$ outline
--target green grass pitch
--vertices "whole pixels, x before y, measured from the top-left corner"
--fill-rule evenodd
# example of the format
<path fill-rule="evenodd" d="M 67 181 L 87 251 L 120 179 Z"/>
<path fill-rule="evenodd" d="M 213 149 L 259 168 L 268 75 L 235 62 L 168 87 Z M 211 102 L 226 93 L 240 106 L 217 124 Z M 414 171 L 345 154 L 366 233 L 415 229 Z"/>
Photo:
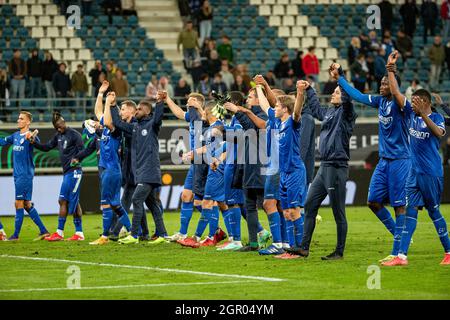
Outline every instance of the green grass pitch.
<path fill-rule="evenodd" d="M 260 256 L 256 253 L 217 252 L 215 248 L 190 249 L 172 243 L 152 246 L 145 242 L 137 245 L 125 246 L 112 242 L 104 246 L 90 246 L 88 242 L 96 239 L 101 232 L 101 215 L 86 215 L 83 221 L 86 241 L 77 243 L 60 242 L 56 243 L 32 242 L 38 230 L 27 216 L 25 219 L 20 241 L 16 243 L 0 242 L 0 299 L 209 299 L 441 299 L 450 299 L 450 267 L 438 265 L 443 257 L 443 251 L 432 222 L 425 211 L 419 212 L 419 222 L 409 254 L 409 267 L 380 268 L 380 289 L 368 289 L 367 282 L 372 273 L 368 273 L 368 268 L 373 265 L 378 266 L 377 261 L 389 254 L 393 239 L 378 220 L 367 208 L 349 207 L 347 211 L 349 227 L 345 260 L 330 262 L 321 261 L 320 257 L 331 252 L 335 244 L 335 225 L 330 208 L 321 209 L 323 222 L 318 225 L 313 240 L 310 256 L 306 259 L 282 260 Z M 179 214 L 165 213 L 166 227 L 171 235 L 179 227 Z M 69 267 L 81 270 L 79 276 L 81 289 L 67 289 L 67 284 L 74 275 L 67 272 Z M 9 236 L 13 229 L 14 217 L 2 217 L 2 221 Z M 57 221 L 56 216 L 48 216 L 43 218 L 47 227 L 54 231 Z M 443 205 L 442 211 L 447 221 L 450 221 L 450 205 Z M 66 237 L 72 235 L 73 223 L 69 218 L 66 225 Z M 194 214 L 190 227 L 190 235 L 194 231 L 199 215 Z M 260 220 L 267 229 L 267 219 L 261 211 Z M 243 234 L 246 235 L 246 226 L 243 221 Z M 284 281 L 266 281 L 275 278 Z"/>

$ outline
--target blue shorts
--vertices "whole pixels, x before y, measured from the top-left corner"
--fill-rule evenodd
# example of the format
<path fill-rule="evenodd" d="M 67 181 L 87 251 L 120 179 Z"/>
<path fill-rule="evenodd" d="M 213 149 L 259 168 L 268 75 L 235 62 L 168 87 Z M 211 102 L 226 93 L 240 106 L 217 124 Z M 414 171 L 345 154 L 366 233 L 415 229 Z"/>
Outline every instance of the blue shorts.
<path fill-rule="evenodd" d="M 264 199 L 273 199 L 280 200 L 280 174 L 278 173 L 279 174 L 267 175 L 265 179 L 264 192 Z"/>
<path fill-rule="evenodd" d="M 68 213 L 73 214 L 76 212 L 79 201 L 80 188 L 80 184 L 82 179 L 82 170 L 78 169 L 69 172 L 64 175 L 59 197 L 59 200 L 63 200 L 68 202 Z"/>
<path fill-rule="evenodd" d="M 369 188 L 368 198 L 368 202 L 383 203 L 389 203 L 393 207 L 405 206 L 406 202 L 406 192 L 405 187 L 407 178 L 411 167 L 411 163 L 409 159 L 404 159 L 390 160 L 381 158 L 372 176 Z"/>
<path fill-rule="evenodd" d="M 409 207 L 424 207 L 428 209 L 438 208 L 440 204 L 442 191 L 443 191 L 443 177 L 439 177 L 431 176 L 424 174 L 417 173 L 414 169 L 411 169 L 406 184 L 406 205 Z"/>
<path fill-rule="evenodd" d="M 231 205 L 242 204 L 244 203 L 244 194 L 242 189 L 236 189 L 232 188 L 233 181 L 235 172 L 235 165 L 233 164 L 226 164 L 225 167 L 224 172 L 225 194 L 225 198 L 227 205 Z"/>
<path fill-rule="evenodd" d="M 193 175 L 193 192 L 195 196 L 196 194 L 199 198 L 203 198 L 203 197 L 205 193 L 205 186 L 209 170 L 209 165 L 205 164 L 194 164 Z"/>
<path fill-rule="evenodd" d="M 192 163 L 189 168 L 188 172 L 185 179 L 184 185 L 184 189 L 187 190 L 193 190 L 193 180 L 194 170 L 194 166 Z"/>
<path fill-rule="evenodd" d="M 303 207 L 306 199 L 307 189 L 306 174 L 306 170 L 302 169 L 297 169 L 289 173 L 281 172 L 280 175 L 280 185 L 279 190 L 282 210 L 299 207 Z"/>
<path fill-rule="evenodd" d="M 29 178 L 19 177 L 18 178 L 14 178 L 15 188 L 15 199 L 18 200 L 31 201 L 32 199 L 33 185 L 33 178 Z"/>
<path fill-rule="evenodd" d="M 216 171 L 209 169 L 205 187 L 204 200 L 212 200 L 220 202 L 225 202 L 225 195 L 224 172 L 224 166 L 225 165 L 221 164 Z"/>
<path fill-rule="evenodd" d="M 109 169 L 105 169 L 102 173 L 101 179 L 102 183 L 101 182 L 102 187 L 101 192 L 101 204 L 104 205 L 118 206 L 121 204 L 120 197 L 122 177 L 120 170 Z"/>

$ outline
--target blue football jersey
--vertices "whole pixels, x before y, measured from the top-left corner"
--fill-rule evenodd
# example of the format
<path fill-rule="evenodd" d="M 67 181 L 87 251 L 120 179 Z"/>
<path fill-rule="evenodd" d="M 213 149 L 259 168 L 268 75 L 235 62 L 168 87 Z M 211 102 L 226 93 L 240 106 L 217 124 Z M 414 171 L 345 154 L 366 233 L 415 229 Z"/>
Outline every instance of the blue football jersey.
<path fill-rule="evenodd" d="M 106 126 L 103 130 L 102 135 L 100 141 L 100 157 L 98 166 L 107 169 L 112 169 L 121 170 L 121 162 L 119 152 L 121 145 L 121 135 L 117 127 L 112 133 Z"/>
<path fill-rule="evenodd" d="M 442 161 L 439 153 L 440 145 L 440 138 L 435 136 L 427 126 L 424 120 L 419 116 L 414 113 L 409 102 L 407 102 L 405 108 L 405 112 L 407 112 L 411 120 L 409 130 L 411 149 L 411 155 L 412 167 L 416 172 L 438 177 L 443 177 L 443 172 Z M 428 116 L 436 125 L 445 131 L 445 122 L 444 118 L 440 113 L 433 112 Z"/>
<path fill-rule="evenodd" d="M 410 122 L 410 118 L 401 111 L 395 100 L 390 100 L 385 97 L 368 95 L 371 106 L 378 108 L 379 128 L 379 156 L 388 159 L 406 159 L 410 157 L 410 150 L 408 132 Z"/>
<path fill-rule="evenodd" d="M 291 172 L 299 168 L 303 167 L 303 162 L 301 158 L 300 147 L 300 134 L 301 122 L 295 122 L 292 115 L 283 122 L 279 119 L 275 118 L 275 110 L 269 107 L 269 121 L 275 124 L 274 130 L 275 128 L 277 131 L 277 137 L 279 149 L 279 163 L 280 171 L 285 172 Z"/>
<path fill-rule="evenodd" d="M 198 112 L 197 111 L 194 113 L 185 112 L 185 121 L 189 123 L 190 143 L 190 150 L 194 150 L 195 148 L 195 132 L 194 127 L 195 121 L 201 121 L 201 118 Z M 191 116 L 194 115 L 196 116 Z"/>
<path fill-rule="evenodd" d="M 208 163 L 212 162 L 210 157 L 214 157 L 223 147 L 222 143 L 224 136 L 218 137 L 214 135 L 213 134 L 213 129 L 216 128 L 224 128 L 224 125 L 222 121 L 218 120 L 217 121 L 210 125 L 204 135 L 204 138 L 207 150 L 208 159 Z"/>
<path fill-rule="evenodd" d="M 25 137 L 25 133 L 21 134 L 19 130 L 11 135 L 5 138 L 0 138 L 0 146 L 11 145 L 13 146 L 13 173 L 14 177 L 34 177 L 35 166 L 33 160 L 33 146 Z M 37 137 L 36 136 L 36 140 L 39 141 Z"/>

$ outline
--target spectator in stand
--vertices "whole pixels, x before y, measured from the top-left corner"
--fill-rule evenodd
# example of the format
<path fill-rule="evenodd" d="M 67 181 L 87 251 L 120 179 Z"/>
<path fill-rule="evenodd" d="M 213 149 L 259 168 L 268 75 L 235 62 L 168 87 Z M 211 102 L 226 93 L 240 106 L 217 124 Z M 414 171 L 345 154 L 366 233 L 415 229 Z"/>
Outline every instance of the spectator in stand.
<path fill-rule="evenodd" d="M 199 85 L 201 78 L 201 77 L 204 73 L 204 70 L 201 62 L 200 59 L 195 59 L 197 60 L 194 60 L 192 67 L 189 71 L 193 81 L 193 88 L 197 88 L 198 84 Z"/>
<path fill-rule="evenodd" d="M 185 23 L 190 20 L 191 20 L 191 11 L 190 7 L 189 2 L 188 0 L 178 0 L 178 6 L 183 23 Z"/>
<path fill-rule="evenodd" d="M 372 91 L 373 86 L 374 82 L 377 83 L 377 81 L 375 75 L 375 60 L 374 56 L 371 52 L 366 55 L 366 64 L 368 69 L 367 76 L 367 82 L 369 90 Z"/>
<path fill-rule="evenodd" d="M 217 49 L 219 56 L 221 60 L 226 59 L 229 63 L 233 63 L 234 59 L 233 50 L 230 38 L 226 35 L 223 35 L 221 39 L 222 39 L 221 43 L 218 47 Z"/>
<path fill-rule="evenodd" d="M 208 70 L 208 73 L 210 77 L 213 77 L 216 73 L 220 72 L 222 63 L 216 50 L 212 50 L 210 53 L 210 54 L 209 58 L 207 62 L 207 66 L 206 70 Z"/>
<path fill-rule="evenodd" d="M 194 30 L 192 21 L 188 21 L 184 30 L 180 32 L 178 37 L 177 44 L 177 50 L 180 51 L 180 46 L 182 47 L 184 59 L 188 70 L 192 65 L 193 61 L 197 59 L 199 46 L 198 40 L 198 36 L 197 31 Z"/>
<path fill-rule="evenodd" d="M 424 44 L 427 44 L 428 31 L 430 31 L 430 36 L 435 36 L 435 25 L 439 18 L 439 11 L 437 5 L 434 1 L 428 0 L 424 0 L 421 6 L 421 15 L 423 22 L 424 26 L 423 41 Z"/>
<path fill-rule="evenodd" d="M 92 95 L 93 97 L 97 97 L 96 96 L 95 92 L 97 92 L 97 88 L 100 88 L 99 83 L 98 81 L 100 73 L 105 73 L 106 75 L 106 70 L 103 69 L 102 64 L 100 60 L 97 60 L 96 59 L 94 68 L 90 70 L 89 75 L 90 79 L 91 77 Z"/>
<path fill-rule="evenodd" d="M 42 61 L 39 57 L 39 53 L 38 49 L 33 49 L 31 54 L 31 58 L 27 60 L 27 74 L 29 79 L 30 85 L 30 98 L 37 98 L 41 97 L 42 77 Z"/>
<path fill-rule="evenodd" d="M 225 93 L 228 91 L 227 88 L 226 84 L 223 81 L 222 76 L 219 72 L 214 75 L 214 79 L 212 84 L 211 85 L 211 90 L 216 92 L 220 94 L 224 94 Z"/>
<path fill-rule="evenodd" d="M 106 79 L 110 84 L 115 76 L 116 68 L 113 61 L 109 60 L 106 64 Z"/>
<path fill-rule="evenodd" d="M 380 48 L 375 58 L 374 63 L 374 72 L 375 80 L 377 84 L 377 91 L 376 91 L 378 94 L 381 85 L 381 81 L 384 76 L 385 76 L 386 72 L 386 65 L 387 61 L 385 59 L 385 52 L 384 48 Z"/>
<path fill-rule="evenodd" d="M 216 42 L 212 39 L 208 39 L 208 38 L 204 40 L 203 46 L 201 50 L 201 57 L 208 59 L 209 59 L 211 51 L 216 50 Z"/>
<path fill-rule="evenodd" d="M 121 0 L 121 3 L 122 15 L 128 16 L 131 15 L 137 15 L 137 13 L 135 7 L 135 0 Z"/>
<path fill-rule="evenodd" d="M 252 79 L 248 74 L 247 70 L 247 66 L 245 64 L 241 64 L 237 65 L 233 71 L 233 73 L 236 81 L 239 74 L 242 77 L 243 81 L 245 84 L 246 88 L 250 89 L 251 85 L 250 84 L 252 80 Z M 241 90 L 236 90 L 238 91 L 240 91 Z M 235 90 L 231 90 L 234 91 L 236 91 Z"/>
<path fill-rule="evenodd" d="M 448 41 L 445 47 L 445 57 L 446 57 L 445 59 L 446 61 L 448 74 L 450 74 L 450 41 Z"/>
<path fill-rule="evenodd" d="M 282 90 L 287 93 L 293 92 L 297 90 L 296 88 L 296 84 L 294 82 L 292 78 L 286 78 L 282 80 Z"/>
<path fill-rule="evenodd" d="M 435 91 L 439 83 L 439 80 L 442 68 L 442 65 L 445 60 L 445 51 L 444 47 L 441 42 L 441 36 L 435 36 L 433 45 L 429 48 L 428 52 L 428 56 L 430 60 L 431 64 L 430 77 L 430 88 Z"/>
<path fill-rule="evenodd" d="M 100 72 L 98 78 L 96 82 L 97 82 L 97 87 L 95 89 L 94 96 L 98 96 L 99 90 L 104 80 L 105 82 L 106 78 L 106 73 L 104 72 Z M 111 87 L 107 88 L 110 89 L 110 88 Z"/>
<path fill-rule="evenodd" d="M 373 30 L 369 32 L 369 46 L 371 51 L 378 51 L 381 45 L 378 40 L 377 32 Z"/>
<path fill-rule="evenodd" d="M 393 19 L 393 8 L 391 3 L 387 0 L 382 0 L 379 4 L 381 19 L 382 33 L 387 30 L 391 30 L 392 23 Z"/>
<path fill-rule="evenodd" d="M 5 100 L 10 97 L 9 96 L 10 83 L 8 77 L 7 73 L 5 69 L 0 69 L 0 122 L 5 121 L 6 121 L 6 113 L 4 109 L 6 107 L 7 103 L 5 103 Z"/>
<path fill-rule="evenodd" d="M 250 88 L 251 87 L 247 86 L 243 79 L 244 78 L 240 75 L 237 75 L 235 78 L 235 83 L 232 85 L 231 90 L 232 91 L 239 91 L 243 93 L 245 95 L 247 95 Z"/>
<path fill-rule="evenodd" d="M 413 53 L 413 44 L 412 40 L 403 30 L 399 30 L 397 34 L 396 45 L 397 50 L 399 51 L 402 57 L 404 63 L 406 63 L 407 59 L 412 57 Z"/>
<path fill-rule="evenodd" d="M 195 23 L 193 24 L 197 25 L 197 18 L 200 8 L 201 10 L 201 5 L 203 0 L 189 0 L 189 4 L 191 13 L 191 15 Z"/>
<path fill-rule="evenodd" d="M 371 44 L 369 36 L 363 33 L 361 33 L 359 37 L 360 45 L 360 53 L 367 54 L 371 51 L 370 44 Z"/>
<path fill-rule="evenodd" d="M 363 54 L 359 54 L 356 59 L 354 63 L 350 66 L 351 76 L 352 81 L 356 89 L 363 93 L 365 92 L 365 86 L 367 79 L 367 75 L 368 69 L 366 64 L 365 57 Z"/>
<path fill-rule="evenodd" d="M 201 77 L 201 78 L 196 90 L 198 92 L 206 97 L 210 95 L 211 89 L 210 80 L 208 74 L 204 73 Z"/>
<path fill-rule="evenodd" d="M 418 79 L 414 79 L 411 83 L 411 84 L 406 90 L 405 95 L 407 99 L 411 102 L 412 100 L 412 96 L 414 92 L 420 89 L 424 89 L 423 88 L 420 84 Z"/>
<path fill-rule="evenodd" d="M 313 77 L 315 82 L 319 81 L 318 80 L 319 70 L 319 64 L 318 59 L 314 52 L 315 52 L 315 48 L 316 47 L 312 46 L 308 48 L 308 53 L 303 57 L 302 62 L 302 66 L 306 76 L 311 76 Z"/>
<path fill-rule="evenodd" d="M 87 78 L 84 72 L 82 64 L 78 64 L 77 67 L 77 71 L 73 73 L 71 80 L 71 89 L 73 93 L 75 98 L 82 99 L 86 97 L 88 90 L 88 85 Z M 78 101 L 77 105 L 85 107 L 87 103 L 83 100 L 82 102 Z"/>
<path fill-rule="evenodd" d="M 212 24 L 213 14 L 213 10 L 208 0 L 205 0 L 203 3 L 201 8 L 198 13 L 198 17 L 200 32 L 200 43 L 203 43 L 204 38 L 210 38 L 211 36 Z"/>
<path fill-rule="evenodd" d="M 146 98 L 149 99 L 156 99 L 158 88 L 158 81 L 156 76 L 154 75 L 152 75 L 152 77 L 146 87 Z"/>
<path fill-rule="evenodd" d="M 337 81 L 330 75 L 328 80 L 325 84 L 323 88 L 322 93 L 324 95 L 329 95 L 333 94 L 337 86 Z"/>
<path fill-rule="evenodd" d="M 58 71 L 54 73 L 53 78 L 53 87 L 57 97 L 64 98 L 66 98 L 70 96 L 71 86 L 71 81 L 69 76 L 66 72 L 67 65 L 64 62 L 59 64 Z M 60 106 L 66 106 L 67 104 L 63 99 L 60 103 Z"/>
<path fill-rule="evenodd" d="M 280 59 L 276 64 L 274 69 L 275 75 L 278 79 L 283 79 L 291 77 L 293 75 L 293 71 L 291 65 L 288 54 L 287 53 L 283 53 Z"/>
<path fill-rule="evenodd" d="M 111 90 L 115 92 L 117 98 L 118 97 L 128 97 L 129 93 L 129 84 L 127 80 L 123 78 L 123 72 L 121 69 L 117 69 L 113 78 L 111 82 Z"/>
<path fill-rule="evenodd" d="M 168 78 L 164 76 L 162 77 L 161 77 L 158 83 L 158 90 L 165 91 L 166 91 L 169 96 L 172 97 L 174 96 L 174 91 L 173 87 L 170 83 Z"/>
<path fill-rule="evenodd" d="M 386 31 L 384 35 L 383 40 L 382 47 L 384 48 L 386 56 L 385 57 L 386 62 L 388 58 L 391 53 L 396 49 L 396 45 L 391 36 L 390 31 Z"/>
<path fill-rule="evenodd" d="M 265 75 L 264 78 L 269 85 L 269 86 L 274 87 L 276 84 L 276 79 L 273 71 L 272 70 L 268 70 Z"/>
<path fill-rule="evenodd" d="M 109 24 L 112 24 L 112 16 L 115 15 L 120 15 L 121 8 L 121 4 L 120 0 L 103 0 L 102 5 L 103 6 L 105 15 L 108 15 L 109 19 Z"/>
<path fill-rule="evenodd" d="M 348 48 L 347 59 L 348 57 L 348 65 L 354 64 L 353 63 L 360 52 L 361 48 L 361 43 L 359 38 L 357 37 L 353 37 L 351 40 L 351 42 Z"/>
<path fill-rule="evenodd" d="M 45 58 L 42 64 L 42 79 L 44 82 L 47 94 L 47 98 L 52 99 L 54 99 L 56 96 L 55 92 L 53 88 L 53 75 L 58 69 L 58 64 L 53 58 L 52 54 L 48 51 L 46 51 L 45 54 Z M 51 103 L 48 104 L 51 105 Z"/>
<path fill-rule="evenodd" d="M 186 79 L 180 78 L 176 87 L 175 86 L 174 95 L 176 97 L 184 97 L 184 99 L 180 99 L 179 104 L 180 105 L 186 105 L 188 97 L 191 92 L 191 89 L 189 85 L 187 85 Z"/>
<path fill-rule="evenodd" d="M 406 34 L 410 37 L 413 38 L 414 34 L 416 30 L 416 20 L 419 15 L 419 11 L 417 7 L 416 2 L 415 0 L 406 0 L 404 4 L 402 5 L 401 6 L 399 11 L 402 18 L 403 25 L 403 29 L 404 29 Z"/>
<path fill-rule="evenodd" d="M 298 51 L 296 48 L 296 57 L 291 61 L 291 65 L 293 72 L 293 73 L 297 80 L 299 80 L 304 79 L 305 75 L 302 65 L 302 61 L 303 51 Z M 272 86 L 270 83 L 268 84 Z"/>
<path fill-rule="evenodd" d="M 443 35 L 443 40 L 444 42 L 447 41 L 448 37 L 449 30 L 450 26 L 450 1 L 448 0 L 444 0 L 441 5 L 441 16 L 443 24 L 443 28 L 444 32 Z"/>
<path fill-rule="evenodd" d="M 25 77 L 27 73 L 27 65 L 25 61 L 21 57 L 21 52 L 19 49 L 15 49 L 13 54 L 13 58 L 9 61 L 9 70 L 11 78 L 11 92 L 10 99 L 25 99 L 25 90 L 26 82 Z"/>
<path fill-rule="evenodd" d="M 81 1 L 82 9 L 83 16 L 90 16 L 91 14 L 91 9 L 93 1 L 94 0 L 83 0 Z"/>
<path fill-rule="evenodd" d="M 229 65 L 228 60 L 222 60 L 221 65 L 221 69 L 220 73 L 222 77 L 223 81 L 226 85 L 228 90 L 230 90 L 235 80 L 233 75 L 230 71 L 229 69 Z"/>

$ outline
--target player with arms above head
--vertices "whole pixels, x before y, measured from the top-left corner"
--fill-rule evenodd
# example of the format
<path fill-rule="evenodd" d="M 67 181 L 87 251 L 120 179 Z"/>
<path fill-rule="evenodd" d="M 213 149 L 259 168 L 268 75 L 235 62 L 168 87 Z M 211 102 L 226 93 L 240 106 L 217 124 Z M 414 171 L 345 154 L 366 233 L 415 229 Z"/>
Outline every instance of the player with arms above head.
<path fill-rule="evenodd" d="M 411 155 L 412 165 L 406 183 L 406 193 L 407 203 L 406 218 L 400 242 L 400 248 L 397 256 L 388 261 L 383 262 L 383 266 L 399 266 L 408 264 L 407 255 L 412 236 L 417 226 L 418 211 L 425 207 L 434 224 L 445 253 L 441 265 L 450 265 L 450 242 L 446 222 L 439 209 L 444 179 L 442 162 L 439 152 L 440 140 L 445 134 L 445 121 L 443 115 L 432 111 L 431 96 L 427 90 L 421 89 L 414 92 L 412 96 L 412 106 L 401 93 L 395 78 L 395 66 L 397 58 L 394 52 L 389 58 L 387 67 L 391 91 L 398 104 L 402 106 L 403 111 L 410 120 L 409 134 L 411 142 Z"/>
<path fill-rule="evenodd" d="M 64 229 L 68 213 L 73 215 L 73 220 L 75 227 L 75 234 L 66 240 L 73 241 L 84 241 L 84 236 L 82 226 L 82 211 L 79 203 L 80 185 L 82 178 L 82 169 L 79 163 L 71 165 L 71 162 L 75 155 L 83 149 L 83 143 L 81 134 L 77 131 L 67 126 L 65 120 L 59 112 L 54 112 L 52 121 L 53 125 L 57 132 L 52 139 L 45 143 L 41 143 L 32 136 L 29 138 L 34 147 L 42 151 L 47 152 L 57 147 L 58 149 L 63 170 L 63 178 L 59 198 L 59 203 L 60 207 L 59 214 L 57 231 L 44 239 L 52 242 L 64 240 Z"/>
<path fill-rule="evenodd" d="M 184 188 L 181 195 L 181 201 L 182 201 L 180 217 L 180 227 L 179 231 L 170 237 L 170 241 L 176 242 L 186 238 L 190 221 L 192 216 L 194 207 L 198 209 L 201 214 L 202 209 L 201 206 L 201 199 L 195 198 L 193 192 L 194 164 L 191 162 L 184 184 Z M 187 101 L 187 112 L 182 109 L 167 95 L 165 102 L 174 115 L 179 119 L 189 123 L 190 143 L 190 150 L 194 150 L 195 146 L 195 136 L 194 125 L 196 121 L 201 122 L 201 115 L 199 109 L 203 108 L 205 100 L 204 96 L 199 93 L 191 93 Z"/>
<path fill-rule="evenodd" d="M 405 113 L 402 105 L 394 98 L 390 89 L 390 84 L 388 76 L 384 76 L 381 81 L 380 92 L 381 96 L 376 96 L 363 94 L 349 85 L 342 72 L 338 79 L 338 83 L 341 87 L 353 100 L 378 109 L 379 127 L 379 153 L 380 159 L 372 176 L 369 188 L 368 199 L 368 206 L 394 237 L 394 246 L 391 254 L 381 261 L 388 260 L 397 255 L 400 243 L 401 234 L 405 219 L 405 210 L 406 198 L 405 185 L 407 177 L 411 164 L 408 131 L 410 119 Z M 394 209 L 396 217 L 395 222 L 390 212 L 383 204 L 389 202 Z M 396 50 L 393 54 L 397 55 Z M 399 80 L 396 75 L 397 83 Z"/>
<path fill-rule="evenodd" d="M 34 240 L 41 240 L 50 235 L 41 220 L 39 215 L 31 201 L 32 197 L 34 172 L 35 168 L 33 160 L 33 145 L 26 139 L 33 135 L 30 131 L 30 125 L 32 121 L 32 116 L 30 112 L 23 111 L 19 113 L 17 122 L 19 131 L 5 138 L 0 138 L 0 146 L 13 145 L 13 172 L 16 198 L 15 203 L 16 212 L 15 223 L 15 231 L 8 240 L 13 241 L 19 240 L 19 236 L 23 222 L 24 215 L 24 211 L 27 211 L 30 217 L 38 227 L 40 232 L 38 237 Z M 6 240 L 6 235 L 0 222 L 0 240 Z"/>

